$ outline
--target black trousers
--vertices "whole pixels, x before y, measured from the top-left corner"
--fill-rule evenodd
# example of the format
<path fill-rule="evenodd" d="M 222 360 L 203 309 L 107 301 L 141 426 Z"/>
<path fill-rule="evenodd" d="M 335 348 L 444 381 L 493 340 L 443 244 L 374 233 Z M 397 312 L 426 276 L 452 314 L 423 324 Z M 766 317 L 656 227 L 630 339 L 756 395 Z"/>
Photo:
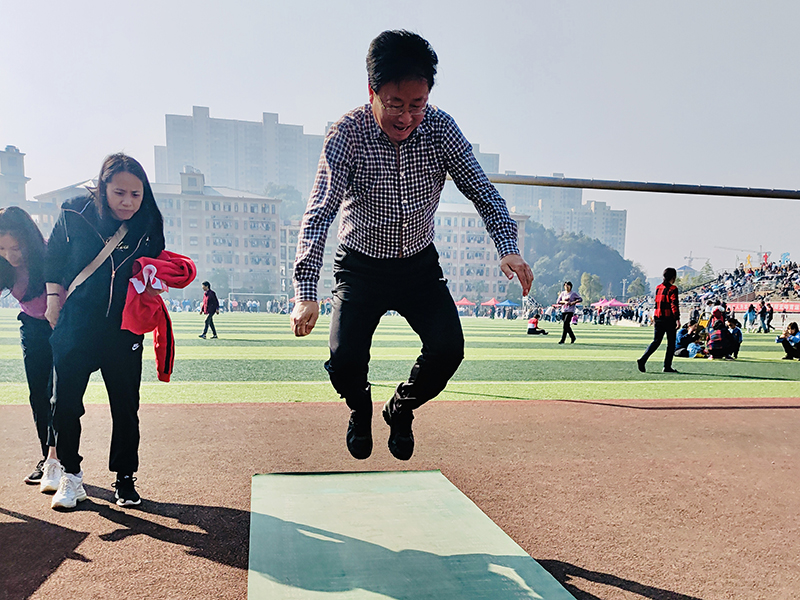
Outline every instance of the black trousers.
<path fill-rule="evenodd" d="M 50 340 L 52 329 L 49 323 L 45 320 L 32 317 L 21 311 L 17 319 L 21 321 L 20 334 L 20 340 L 23 353 L 24 365 L 29 391 L 29 399 L 38 436 L 41 446 L 43 457 L 47 458 L 49 446 L 55 446 L 55 434 L 53 428 L 53 407 L 51 402 L 53 382 L 53 358 Z"/>
<path fill-rule="evenodd" d="M 212 335 L 217 336 L 213 320 L 213 313 L 209 313 L 205 321 L 205 326 L 203 332 L 205 336 L 210 326 L 211 332 L 212 330 Z"/>
<path fill-rule="evenodd" d="M 665 334 L 667 338 L 667 349 L 664 361 L 664 368 L 671 369 L 676 345 L 676 336 L 677 332 L 675 319 L 654 319 L 654 339 L 648 347 L 641 359 L 643 363 L 646 363 L 647 359 L 658 349 Z"/>
<path fill-rule="evenodd" d="M 118 329 L 97 331 L 92 345 L 82 344 L 63 349 L 54 344 L 55 388 L 54 426 L 56 433 L 56 447 L 58 456 L 66 472 L 74 474 L 80 472 L 81 457 L 79 451 L 81 432 L 80 418 L 85 412 L 83 399 L 91 373 L 100 369 L 107 390 L 112 418 L 112 434 L 108 468 L 113 472 L 131 474 L 138 470 L 138 450 L 140 438 L 138 412 L 140 398 L 139 393 L 142 369 L 142 344 L 144 336 Z"/>
<path fill-rule="evenodd" d="M 574 316 L 574 313 L 563 312 L 562 314 L 563 328 L 562 333 L 561 342 L 564 342 L 568 335 L 573 342 L 576 338 L 573 332 L 571 326 L 571 322 Z"/>
<path fill-rule="evenodd" d="M 368 374 L 372 338 L 381 318 L 387 311 L 394 310 L 404 317 L 422 341 L 422 350 L 413 367 L 407 381 L 398 387 L 397 410 L 413 410 L 440 393 L 459 366 L 464 357 L 464 340 L 459 317 L 439 264 L 437 251 L 432 243 L 416 255 L 399 259 L 375 259 L 342 246 L 338 249 L 334 264 L 335 288 L 333 292 L 333 311 L 330 330 L 330 358 L 325 364 L 333 386 L 351 409 L 371 408 Z"/>
<path fill-rule="evenodd" d="M 800 358 L 800 346 L 793 346 L 789 341 L 785 339 L 781 339 L 782 345 L 786 354 L 786 355 L 790 356 L 794 358 Z"/>

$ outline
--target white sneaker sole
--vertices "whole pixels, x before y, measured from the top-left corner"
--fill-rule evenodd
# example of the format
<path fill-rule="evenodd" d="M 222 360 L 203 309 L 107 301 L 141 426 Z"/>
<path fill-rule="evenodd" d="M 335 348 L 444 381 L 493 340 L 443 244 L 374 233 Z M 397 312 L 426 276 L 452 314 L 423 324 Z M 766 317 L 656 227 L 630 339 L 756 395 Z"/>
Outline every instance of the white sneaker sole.
<path fill-rule="evenodd" d="M 69 502 L 65 500 L 60 501 L 56 501 L 55 498 L 51 503 L 51 509 L 72 509 L 76 507 L 78 502 L 86 500 L 88 496 L 84 494 L 84 495 L 76 497 L 73 502 Z"/>
<path fill-rule="evenodd" d="M 53 493 L 58 490 L 59 480 L 53 481 L 48 481 L 42 480 L 40 483 L 40 493 Z"/>
<path fill-rule="evenodd" d="M 140 499 L 136 501 L 126 500 L 119 498 L 121 499 L 117 499 L 116 503 L 117 505 L 122 507 L 129 506 L 136 506 L 141 504 L 141 499 Z"/>

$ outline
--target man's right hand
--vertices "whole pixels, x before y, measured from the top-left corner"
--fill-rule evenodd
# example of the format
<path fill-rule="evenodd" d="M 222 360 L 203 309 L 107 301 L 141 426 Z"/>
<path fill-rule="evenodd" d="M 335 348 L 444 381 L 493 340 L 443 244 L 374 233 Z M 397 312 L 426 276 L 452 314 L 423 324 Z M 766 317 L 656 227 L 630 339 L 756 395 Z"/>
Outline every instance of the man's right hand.
<path fill-rule="evenodd" d="M 300 337 L 307 335 L 313 330 L 319 316 L 319 304 L 315 301 L 300 301 L 295 304 L 291 314 L 291 324 L 292 330 L 295 336 Z"/>

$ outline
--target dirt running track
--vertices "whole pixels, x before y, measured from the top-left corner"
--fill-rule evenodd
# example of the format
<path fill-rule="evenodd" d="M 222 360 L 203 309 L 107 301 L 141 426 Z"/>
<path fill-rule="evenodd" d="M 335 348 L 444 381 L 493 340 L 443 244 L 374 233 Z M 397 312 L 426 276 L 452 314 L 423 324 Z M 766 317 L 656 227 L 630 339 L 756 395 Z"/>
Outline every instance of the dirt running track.
<path fill-rule="evenodd" d="M 0 406 L 0 599 L 242 599 L 246 597 L 250 480 L 253 473 L 352 470 L 439 469 L 579 599 L 715 600 L 797 599 L 800 592 L 800 399 L 570 402 L 433 402 L 419 410 L 415 426 L 417 453 L 407 464 L 393 460 L 385 446 L 387 427 L 375 418 L 376 450 L 370 459 L 359 463 L 348 456 L 344 443 L 347 412 L 343 404 L 144 405 L 141 410 L 142 436 L 139 488 L 145 500 L 138 510 L 114 507 L 106 462 L 110 432 L 109 408 L 90 405 L 84 418 L 83 466 L 89 499 L 69 514 L 50 510 L 48 497 L 21 483 L 36 458 L 35 435 L 28 407 Z"/>

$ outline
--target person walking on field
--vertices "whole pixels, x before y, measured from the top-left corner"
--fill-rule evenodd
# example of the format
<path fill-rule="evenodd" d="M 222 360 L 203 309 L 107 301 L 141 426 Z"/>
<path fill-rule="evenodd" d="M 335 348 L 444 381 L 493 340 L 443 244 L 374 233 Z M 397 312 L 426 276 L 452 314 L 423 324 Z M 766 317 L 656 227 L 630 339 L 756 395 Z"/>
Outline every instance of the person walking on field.
<path fill-rule="evenodd" d="M 219 312 L 219 301 L 215 292 L 211 288 L 209 281 L 204 281 L 201 286 L 204 291 L 203 303 L 201 313 L 207 315 L 203 332 L 199 337 L 205 339 L 209 328 L 211 329 L 212 335 L 211 339 L 216 339 L 218 338 L 213 320 L 213 316 Z"/>
<path fill-rule="evenodd" d="M 561 307 L 562 313 L 563 328 L 561 340 L 557 343 L 564 344 L 567 336 L 569 335 L 572 344 L 576 341 L 576 337 L 571 327 L 571 324 L 574 317 L 576 307 L 582 300 L 578 293 L 573 290 L 572 282 L 566 281 L 563 285 L 563 291 L 558 295 L 557 304 Z"/>
<path fill-rule="evenodd" d="M 665 334 L 667 338 L 667 349 L 664 361 L 663 373 L 678 373 L 672 366 L 675 349 L 677 331 L 680 327 L 680 317 L 678 295 L 678 289 L 674 284 L 677 278 L 676 268 L 668 267 L 663 271 L 663 282 L 656 287 L 654 318 L 654 340 L 648 347 L 643 356 L 636 361 L 639 371 L 646 372 L 646 363 L 648 359 L 659 347 Z"/>
<path fill-rule="evenodd" d="M 459 317 L 434 247 L 434 216 L 448 172 L 462 193 L 473 202 L 497 248 L 501 269 L 509 280 L 516 274 L 526 296 L 533 282 L 532 270 L 519 254 L 517 224 L 510 216 L 505 202 L 482 171 L 465 136 L 448 114 L 428 102 L 439 60 L 427 40 L 407 31 L 385 31 L 372 41 L 367 58 L 369 103 L 351 111 L 330 127 L 325 139 L 314 186 L 301 225 L 295 262 L 294 283 L 297 300 L 290 319 L 295 336 L 309 335 L 318 319 L 317 287 L 328 228 L 342 207 L 334 269 L 333 311 L 330 328 L 330 359 L 324 364 L 333 386 L 351 410 L 346 439 L 352 457 L 365 460 L 372 453 L 372 400 L 368 372 L 371 340 L 382 316 L 390 309 L 404 317 L 422 340 L 422 350 L 406 382 L 400 383 L 381 413 L 390 429 L 388 448 L 397 460 L 410 460 L 415 446 L 412 430 L 413 411 L 441 392 L 464 358 L 464 340 Z"/>

